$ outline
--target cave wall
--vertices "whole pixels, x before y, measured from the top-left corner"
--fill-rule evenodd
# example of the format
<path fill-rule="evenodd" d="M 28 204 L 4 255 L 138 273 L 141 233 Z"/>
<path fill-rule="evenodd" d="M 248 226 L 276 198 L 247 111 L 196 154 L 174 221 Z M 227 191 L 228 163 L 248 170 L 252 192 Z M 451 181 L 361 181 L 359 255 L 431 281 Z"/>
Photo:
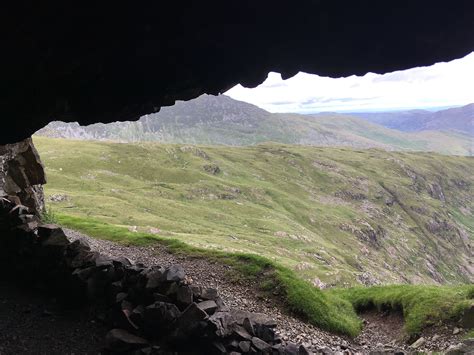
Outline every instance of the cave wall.
<path fill-rule="evenodd" d="M 44 167 L 30 137 L 18 143 L 4 145 L 0 145 L 0 198 L 6 198 L 13 201 L 18 205 L 23 205 L 29 208 L 32 213 L 39 215 L 44 209 L 44 198 L 42 186 L 46 182 Z"/>
<path fill-rule="evenodd" d="M 0 59 L 0 113 L 5 121 L 0 132 L 0 144 L 17 142 L 26 138 L 52 120 L 78 121 L 82 124 L 138 119 L 141 115 L 157 111 L 160 107 L 171 105 L 177 100 L 188 100 L 204 93 L 219 94 L 239 83 L 253 88 L 264 81 L 269 71 L 280 72 L 285 79 L 300 71 L 334 77 L 364 74 L 368 72 L 384 73 L 463 57 L 474 50 L 474 2 L 468 0 L 438 1 L 416 0 L 381 1 L 303 0 L 295 2 L 278 0 L 202 1 L 187 2 L 171 1 L 143 1 L 139 3 L 127 1 L 71 2 L 52 0 L 47 2 L 17 1 L 5 4 L 0 15 L 2 30 L 2 55 Z"/>

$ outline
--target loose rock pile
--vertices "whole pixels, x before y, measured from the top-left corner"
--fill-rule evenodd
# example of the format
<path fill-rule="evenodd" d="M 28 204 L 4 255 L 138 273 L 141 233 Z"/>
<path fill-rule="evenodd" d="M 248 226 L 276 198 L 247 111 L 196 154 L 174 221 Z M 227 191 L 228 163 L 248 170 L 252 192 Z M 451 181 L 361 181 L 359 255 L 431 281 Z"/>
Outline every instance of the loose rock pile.
<path fill-rule="evenodd" d="M 68 302 L 75 305 L 88 304 L 93 308 L 97 317 L 112 328 L 105 338 L 106 351 L 112 353 L 159 354 L 170 352 L 233 354 L 249 353 L 278 354 L 308 354 L 307 350 L 302 346 L 291 344 L 283 345 L 275 331 L 276 323 L 266 315 L 227 308 L 215 289 L 195 286 L 186 283 L 184 269 L 179 265 L 172 265 L 166 268 L 159 266 L 146 267 L 141 264 L 134 264 L 125 257 L 111 258 L 92 251 L 84 240 L 69 241 L 62 229 L 54 225 L 45 225 L 25 207 L 5 198 L 0 198 L 0 267 L 10 275 L 29 283 L 42 286 Z"/>

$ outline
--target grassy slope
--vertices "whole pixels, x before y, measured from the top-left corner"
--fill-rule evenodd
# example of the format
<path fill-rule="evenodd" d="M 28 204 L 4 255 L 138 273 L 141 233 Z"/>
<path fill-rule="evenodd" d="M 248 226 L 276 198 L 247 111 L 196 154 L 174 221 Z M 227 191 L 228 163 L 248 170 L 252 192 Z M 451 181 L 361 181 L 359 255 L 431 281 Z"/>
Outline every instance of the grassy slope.
<path fill-rule="evenodd" d="M 255 253 L 264 256 L 293 270 L 301 277 L 311 281 L 316 277 L 331 285 L 355 285 L 357 278 L 367 272 L 384 282 L 466 282 L 469 278 L 469 245 L 474 235 L 472 190 L 473 163 L 471 158 L 405 153 L 389 153 L 377 150 L 357 151 L 333 148 L 295 147 L 274 144 L 243 148 L 222 148 L 150 144 L 119 144 L 34 138 L 45 164 L 49 182 L 45 194 L 66 194 L 70 200 L 51 204 L 56 211 L 75 217 L 91 216 L 103 222 L 119 226 L 137 226 L 142 233 L 158 227 L 160 237 L 177 239 L 196 247 L 225 251 Z M 432 197 L 429 192 L 433 183 L 442 189 L 446 203 Z M 205 171 L 204 165 L 218 165 L 221 171 L 215 175 Z M 434 219 L 442 228 L 433 232 L 426 228 Z"/>
<path fill-rule="evenodd" d="M 461 155 L 473 155 L 471 143 L 472 137 L 466 134 L 444 131 L 403 132 L 377 125 L 352 116 L 340 115 L 336 115 L 330 116 L 326 115 L 324 116 L 315 116 L 318 124 L 326 129 L 337 132 L 342 136 L 347 136 L 347 146 L 352 139 L 362 145 L 362 139 L 366 139 L 367 146 L 378 146 L 385 149 L 397 150 L 420 151 L 430 151 L 444 154 Z"/>
<path fill-rule="evenodd" d="M 345 299 L 352 303 L 355 309 L 360 310 L 375 307 L 380 310 L 399 310 L 403 312 L 405 323 L 405 329 L 408 334 L 419 334 L 424 327 L 434 324 L 438 322 L 452 319 L 457 320 L 468 307 L 474 303 L 474 285 L 453 286 L 399 285 L 383 286 L 379 286 L 367 288 L 358 287 L 345 289 L 330 289 L 327 294 Z"/>

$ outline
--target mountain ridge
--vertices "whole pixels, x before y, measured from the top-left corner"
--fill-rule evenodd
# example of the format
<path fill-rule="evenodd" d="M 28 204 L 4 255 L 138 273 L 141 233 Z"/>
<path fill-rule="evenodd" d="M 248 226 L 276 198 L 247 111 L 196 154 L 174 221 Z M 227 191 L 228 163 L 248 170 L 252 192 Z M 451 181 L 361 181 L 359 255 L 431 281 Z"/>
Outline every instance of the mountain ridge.
<path fill-rule="evenodd" d="M 456 131 L 474 136 L 474 103 L 463 106 L 445 109 L 437 111 L 419 110 L 411 110 L 391 112 L 359 112 L 349 113 L 349 115 L 355 116 L 366 120 L 370 122 L 379 124 L 385 127 L 408 132 L 417 132 L 429 130 L 451 130 Z"/>
<path fill-rule="evenodd" d="M 270 142 L 305 145 L 324 146 L 344 146 L 356 148 L 379 148 L 391 150 L 434 151 L 445 154 L 472 155 L 469 135 L 463 133 L 447 131 L 402 132 L 379 125 L 359 117 L 343 114 L 305 115 L 293 113 L 270 113 L 254 105 L 233 99 L 224 95 L 218 96 L 204 95 L 193 100 L 177 102 L 174 106 L 163 108 L 159 113 L 147 115 L 134 122 L 118 122 L 106 124 L 96 124 L 83 127 L 76 123 L 53 122 L 36 133 L 48 137 L 131 142 L 150 141 L 171 143 L 241 146 Z"/>

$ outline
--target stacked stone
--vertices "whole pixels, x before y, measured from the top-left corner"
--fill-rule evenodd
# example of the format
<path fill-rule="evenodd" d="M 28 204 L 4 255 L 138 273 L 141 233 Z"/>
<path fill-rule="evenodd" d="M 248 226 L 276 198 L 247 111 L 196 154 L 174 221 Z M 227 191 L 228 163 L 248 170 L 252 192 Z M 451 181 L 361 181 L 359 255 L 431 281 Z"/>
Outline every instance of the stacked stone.
<path fill-rule="evenodd" d="M 141 264 L 134 264 L 125 257 L 113 259 L 92 251 L 84 240 L 69 241 L 62 229 L 54 225 L 45 225 L 25 207 L 3 197 L 0 201 L 0 248 L 2 268 L 15 278 L 44 288 L 72 304 L 87 304 L 93 308 L 97 317 L 113 329 L 106 336 L 106 350 L 110 353 L 161 354 L 169 351 L 186 353 L 225 354 L 259 353 L 264 354 L 307 354 L 306 348 L 292 344 L 283 346 L 275 331 L 276 323 L 264 314 L 253 313 L 227 308 L 215 289 L 195 286 L 186 283 L 184 269 L 179 265 L 173 265 L 167 268 L 156 266 L 147 267 Z"/>

